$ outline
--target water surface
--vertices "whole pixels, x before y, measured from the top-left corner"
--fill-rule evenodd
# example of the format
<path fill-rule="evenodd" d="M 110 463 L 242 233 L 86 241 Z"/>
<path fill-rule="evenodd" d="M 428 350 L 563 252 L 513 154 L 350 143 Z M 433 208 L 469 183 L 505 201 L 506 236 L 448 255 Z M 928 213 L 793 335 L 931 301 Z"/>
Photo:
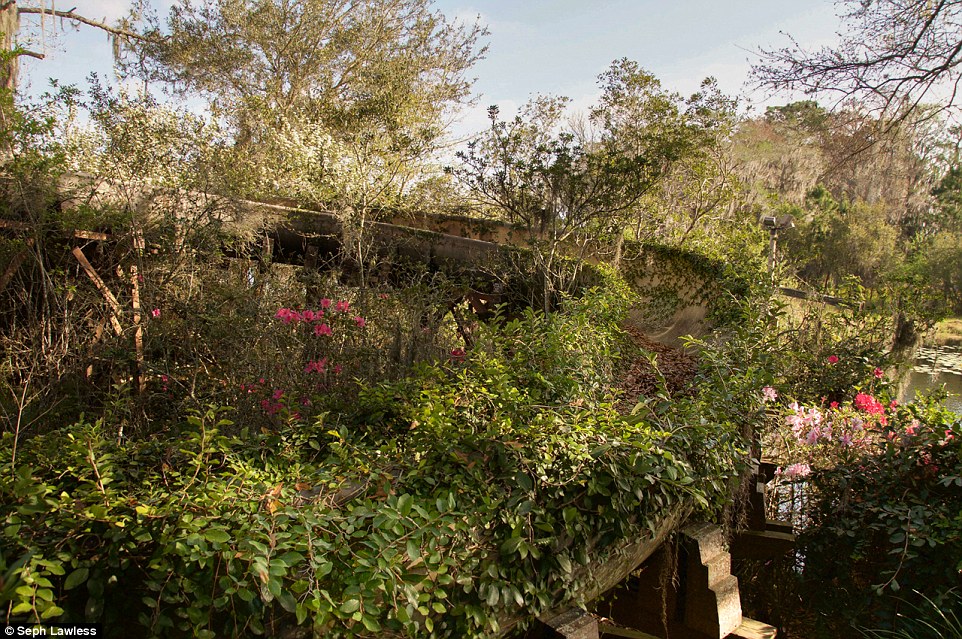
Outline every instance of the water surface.
<path fill-rule="evenodd" d="M 940 387 L 944 385 L 949 394 L 945 403 L 947 407 L 956 412 L 962 413 L 962 346 L 933 346 L 920 349 L 902 394 L 901 401 L 911 401 L 914 397 L 916 390 L 923 391 Z"/>

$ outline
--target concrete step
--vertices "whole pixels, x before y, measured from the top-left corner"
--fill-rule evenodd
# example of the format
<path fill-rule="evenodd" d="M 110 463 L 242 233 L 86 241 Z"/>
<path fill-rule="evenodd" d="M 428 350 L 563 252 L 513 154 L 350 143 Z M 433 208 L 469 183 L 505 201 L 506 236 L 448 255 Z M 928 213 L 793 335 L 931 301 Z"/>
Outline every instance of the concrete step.
<path fill-rule="evenodd" d="M 681 532 L 686 536 L 697 542 L 702 561 L 708 560 L 718 554 L 727 551 L 724 534 L 720 527 L 712 524 L 702 523 L 697 523 L 688 526 Z"/>
<path fill-rule="evenodd" d="M 778 629 L 765 623 L 747 618 L 743 618 L 742 622 L 735 631 L 730 634 L 728 639 L 776 639 Z"/>
<path fill-rule="evenodd" d="M 702 558 L 702 563 L 707 570 L 707 584 L 710 588 L 720 581 L 731 576 L 731 555 L 727 552 L 721 552 L 707 559 Z"/>

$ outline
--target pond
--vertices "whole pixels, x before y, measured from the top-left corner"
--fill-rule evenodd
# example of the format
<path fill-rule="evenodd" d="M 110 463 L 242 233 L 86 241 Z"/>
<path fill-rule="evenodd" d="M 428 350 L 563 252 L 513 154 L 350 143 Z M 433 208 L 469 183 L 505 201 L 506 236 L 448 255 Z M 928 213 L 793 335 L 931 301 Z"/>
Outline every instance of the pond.
<path fill-rule="evenodd" d="M 930 346 L 920 349 L 902 394 L 901 401 L 912 401 L 916 392 L 940 387 L 944 385 L 949 394 L 945 403 L 947 407 L 956 412 L 962 413 L 962 346 Z"/>

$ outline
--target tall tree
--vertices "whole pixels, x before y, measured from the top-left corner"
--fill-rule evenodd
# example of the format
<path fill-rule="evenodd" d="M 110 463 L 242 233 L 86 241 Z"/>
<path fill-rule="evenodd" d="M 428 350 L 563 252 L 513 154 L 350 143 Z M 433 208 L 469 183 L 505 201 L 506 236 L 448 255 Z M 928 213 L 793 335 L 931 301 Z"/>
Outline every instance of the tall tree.
<path fill-rule="evenodd" d="M 575 241 L 583 248 L 586 240 L 612 236 L 620 238 L 637 205 L 680 161 L 704 154 L 722 119 L 714 108 L 721 97 L 710 81 L 704 91 L 687 100 L 662 88 L 659 81 L 630 60 L 618 60 L 598 79 L 603 94 L 586 119 L 566 119 L 567 98 L 540 97 L 530 101 L 512 121 L 501 120 L 496 108 L 490 109 L 491 127 L 459 154 L 461 164 L 451 170 L 480 201 L 526 229 L 546 285 L 563 289 L 567 284 L 556 260 L 563 243 Z"/>
<path fill-rule="evenodd" d="M 324 148 L 338 133 L 364 123 L 390 136 L 394 145 L 425 150 L 440 137 L 447 112 L 467 98 L 472 82 L 466 74 L 483 52 L 477 41 L 485 32 L 481 26 L 450 23 L 431 8 L 431 0 L 176 0 L 164 23 L 144 10 L 144 34 L 156 36 L 130 44 L 122 61 L 126 73 L 150 81 L 161 81 L 175 93 L 199 95 L 207 99 L 212 113 L 233 125 L 238 147 L 254 155 L 284 152 L 292 147 L 312 146 L 314 167 L 326 160 Z"/>

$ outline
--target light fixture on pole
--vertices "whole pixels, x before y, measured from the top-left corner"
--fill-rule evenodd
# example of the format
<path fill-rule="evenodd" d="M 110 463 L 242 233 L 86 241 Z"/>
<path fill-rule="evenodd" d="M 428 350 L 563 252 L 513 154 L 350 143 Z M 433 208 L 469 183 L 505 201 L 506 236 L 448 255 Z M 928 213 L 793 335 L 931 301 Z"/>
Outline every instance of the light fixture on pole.
<path fill-rule="evenodd" d="M 776 259 L 777 235 L 780 230 L 787 230 L 795 227 L 793 216 L 786 214 L 778 217 L 772 216 L 762 216 L 759 221 L 762 226 L 769 230 L 770 236 L 769 270 L 773 278 Z"/>

